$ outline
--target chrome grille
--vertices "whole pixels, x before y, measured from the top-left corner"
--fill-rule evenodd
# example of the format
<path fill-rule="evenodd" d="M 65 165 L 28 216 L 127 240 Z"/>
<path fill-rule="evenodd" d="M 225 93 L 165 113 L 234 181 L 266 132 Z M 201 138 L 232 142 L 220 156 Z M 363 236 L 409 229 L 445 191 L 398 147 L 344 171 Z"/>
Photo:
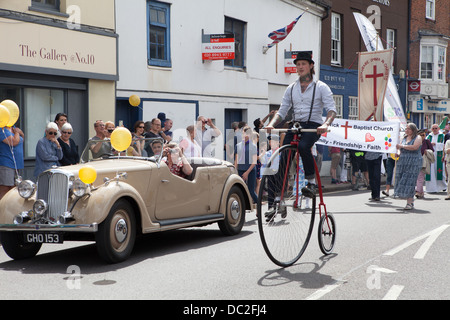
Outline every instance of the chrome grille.
<path fill-rule="evenodd" d="M 68 200 L 69 190 L 69 175 L 63 172 L 51 170 L 43 173 L 39 176 L 37 184 L 37 198 L 41 199 L 46 201 L 48 205 L 48 209 L 44 217 L 55 223 L 60 215 L 67 211 Z"/>

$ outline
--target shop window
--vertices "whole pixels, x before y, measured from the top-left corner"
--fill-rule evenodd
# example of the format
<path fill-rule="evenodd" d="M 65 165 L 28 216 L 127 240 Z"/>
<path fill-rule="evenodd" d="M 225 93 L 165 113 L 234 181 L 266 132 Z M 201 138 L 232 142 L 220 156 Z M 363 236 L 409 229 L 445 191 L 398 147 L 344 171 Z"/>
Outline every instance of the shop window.
<path fill-rule="evenodd" d="M 225 16 L 225 33 L 233 33 L 235 37 L 235 60 L 224 60 L 224 65 L 227 66 L 239 68 L 245 68 L 245 43 L 246 23 L 242 21 L 226 17 Z"/>
<path fill-rule="evenodd" d="M 433 121 L 433 114 L 429 113 L 425 113 L 427 114 L 424 114 L 424 128 L 431 129 L 431 125 L 432 126 L 434 122 Z"/>
<path fill-rule="evenodd" d="M 23 124 L 26 129 L 26 137 L 24 143 L 24 158 L 34 158 L 36 154 L 35 150 L 38 140 L 45 136 L 45 129 L 48 122 L 53 121 L 57 113 L 64 112 L 64 90 L 24 88 Z"/>
<path fill-rule="evenodd" d="M 341 95 L 333 95 L 333 97 L 335 104 L 337 112 L 337 118 L 342 118 L 343 116 L 343 96 Z"/>
<path fill-rule="evenodd" d="M 60 0 L 32 0 L 32 7 L 33 9 L 38 8 L 46 10 L 54 10 L 59 12 L 60 10 Z"/>
<path fill-rule="evenodd" d="M 155 1 L 148 1 L 148 21 L 149 25 L 148 30 L 148 64 L 155 66 L 171 67 L 170 48 L 170 5 L 168 4 Z"/>
<path fill-rule="evenodd" d="M 358 97 L 352 96 L 350 96 L 349 99 L 349 112 L 348 119 L 353 120 L 358 120 L 359 116 L 358 101 Z"/>

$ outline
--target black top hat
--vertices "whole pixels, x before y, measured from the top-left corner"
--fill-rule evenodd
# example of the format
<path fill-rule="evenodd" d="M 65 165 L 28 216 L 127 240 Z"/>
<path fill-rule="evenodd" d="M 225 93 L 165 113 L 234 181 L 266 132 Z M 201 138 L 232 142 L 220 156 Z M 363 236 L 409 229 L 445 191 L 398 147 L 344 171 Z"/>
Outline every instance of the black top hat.
<path fill-rule="evenodd" d="M 298 60 L 305 60 L 313 64 L 314 64 L 314 61 L 312 59 L 312 51 L 299 51 L 296 57 L 293 62 L 294 62 L 295 65 Z"/>

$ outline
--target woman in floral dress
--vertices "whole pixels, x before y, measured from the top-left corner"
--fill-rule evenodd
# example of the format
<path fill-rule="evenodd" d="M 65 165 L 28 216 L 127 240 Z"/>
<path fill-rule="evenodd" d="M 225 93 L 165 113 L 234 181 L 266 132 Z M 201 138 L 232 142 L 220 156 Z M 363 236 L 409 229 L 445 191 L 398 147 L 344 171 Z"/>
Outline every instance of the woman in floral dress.
<path fill-rule="evenodd" d="M 405 134 L 400 144 L 397 144 L 396 148 L 400 151 L 400 157 L 397 163 L 395 179 L 395 189 L 394 196 L 407 199 L 407 203 L 404 209 L 406 210 L 410 210 L 414 208 L 414 198 L 416 182 L 421 168 L 422 162 L 421 148 L 422 144 L 422 139 L 418 134 L 418 129 L 414 123 L 408 123 L 405 130 Z"/>

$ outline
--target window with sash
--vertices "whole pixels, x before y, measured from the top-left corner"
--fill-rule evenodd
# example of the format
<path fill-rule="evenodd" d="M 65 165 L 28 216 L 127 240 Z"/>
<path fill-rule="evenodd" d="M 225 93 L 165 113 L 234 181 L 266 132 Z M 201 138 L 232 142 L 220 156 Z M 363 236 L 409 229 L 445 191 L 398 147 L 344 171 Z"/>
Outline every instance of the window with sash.
<path fill-rule="evenodd" d="M 341 65 L 341 15 L 334 13 L 332 13 L 331 22 L 331 63 L 335 65 Z"/>
<path fill-rule="evenodd" d="M 168 4 L 156 1 L 148 1 L 148 24 L 148 64 L 154 66 L 171 67 L 170 40 L 170 5 Z"/>
<path fill-rule="evenodd" d="M 359 116 L 358 103 L 358 97 L 352 96 L 350 96 L 349 99 L 349 112 L 348 119 L 353 120 L 358 120 Z"/>

